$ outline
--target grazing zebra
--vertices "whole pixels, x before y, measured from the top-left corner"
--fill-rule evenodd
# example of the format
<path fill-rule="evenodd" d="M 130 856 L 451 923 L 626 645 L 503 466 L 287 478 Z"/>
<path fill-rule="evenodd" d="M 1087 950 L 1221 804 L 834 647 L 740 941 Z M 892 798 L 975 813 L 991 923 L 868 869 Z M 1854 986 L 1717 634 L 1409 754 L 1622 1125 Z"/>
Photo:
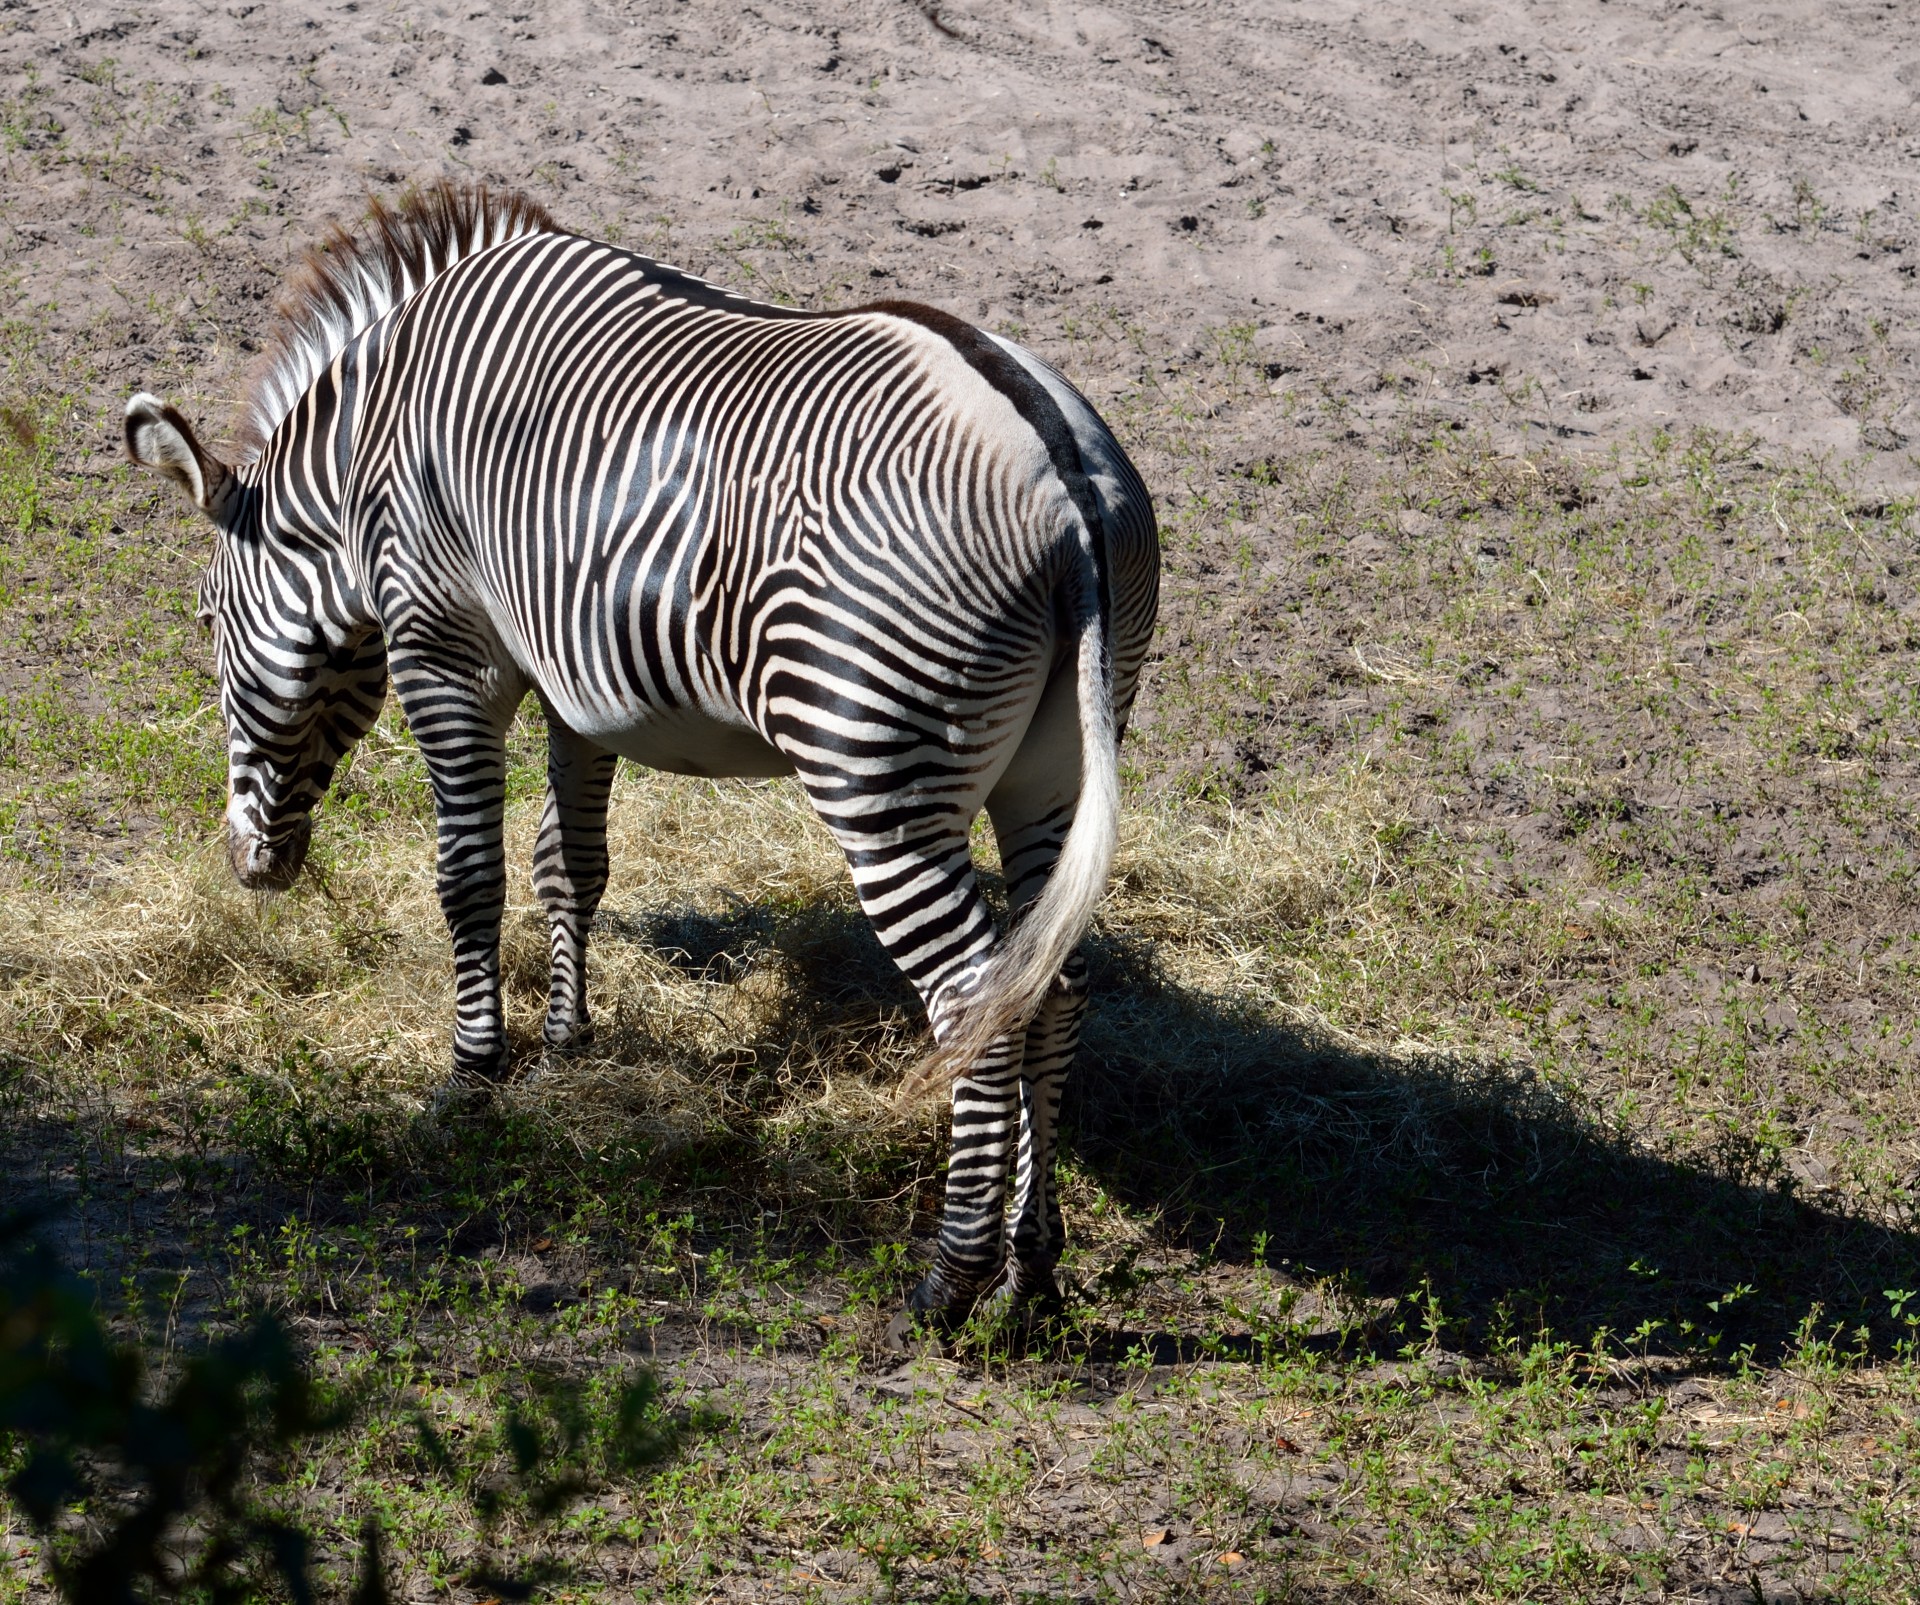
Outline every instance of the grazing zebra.
<path fill-rule="evenodd" d="M 1062 1232 L 1052 1173 L 1056 1114 L 1084 1008 L 1087 966 L 1076 949 L 1107 879 L 1117 830 L 1116 750 L 1156 612 L 1159 544 L 1147 492 L 1114 438 L 1066 380 L 1019 346 L 930 308 L 897 300 L 823 314 L 755 302 L 623 249 L 565 232 L 526 198 L 440 184 L 325 240 L 290 281 L 245 410 L 237 465 L 213 457 L 174 408 L 143 392 L 126 407 L 128 454 L 177 482 L 220 531 L 199 598 L 213 641 L 228 736 L 230 861 L 244 885 L 283 890 L 300 872 L 312 814 L 342 757 L 376 720 L 390 678 L 427 765 L 437 813 L 438 890 L 452 934 L 457 995 L 453 1086 L 485 1088 L 507 1067 L 499 967 L 505 731 L 531 688 L 550 728 L 549 784 L 532 867 L 553 944 L 546 1042 L 559 1049 L 588 1041 L 585 944 L 607 877 L 606 814 L 617 758 L 706 777 L 796 775 L 848 860 L 862 909 L 927 1006 L 936 1046 L 923 1072 L 952 1080 L 952 1141 L 939 1245 L 908 1312 L 950 1321 L 982 1296 L 1053 1299 Z M 1000 935 L 975 880 L 968 837 L 982 806 L 994 825 L 1016 920 Z"/>

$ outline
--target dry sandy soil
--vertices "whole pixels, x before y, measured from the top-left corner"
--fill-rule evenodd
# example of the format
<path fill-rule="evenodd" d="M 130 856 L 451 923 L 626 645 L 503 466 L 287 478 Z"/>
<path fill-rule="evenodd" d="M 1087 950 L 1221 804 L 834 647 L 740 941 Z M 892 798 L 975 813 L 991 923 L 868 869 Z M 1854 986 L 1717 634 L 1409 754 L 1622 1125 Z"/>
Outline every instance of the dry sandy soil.
<path fill-rule="evenodd" d="M 126 7 L 8 0 L 0 10 L 0 66 L 14 146 L 84 129 L 114 81 L 141 85 L 141 115 L 118 132 L 112 160 L 37 183 L 16 157 L 6 177 L 7 282 L 26 305 L 43 308 L 50 347 L 81 338 L 119 353 L 108 386 L 166 385 L 222 417 L 277 276 L 324 220 L 353 213 L 364 196 L 442 171 L 528 188 L 568 224 L 816 305 L 907 293 L 996 326 L 1017 326 L 1099 393 L 1125 376 L 1063 350 L 1064 327 L 1107 318 L 1174 354 L 1244 325 L 1275 392 L 1338 407 L 1341 427 L 1373 440 L 1418 419 L 1459 417 L 1596 446 L 1648 427 L 1703 424 L 1851 457 L 1874 483 L 1911 484 L 1919 158 L 1920 17 L 1896 3 L 1466 0 L 1450 6 L 1228 0 L 1186 5 L 552 4 L 518 10 L 358 0 L 251 5 L 162 0 Z"/>

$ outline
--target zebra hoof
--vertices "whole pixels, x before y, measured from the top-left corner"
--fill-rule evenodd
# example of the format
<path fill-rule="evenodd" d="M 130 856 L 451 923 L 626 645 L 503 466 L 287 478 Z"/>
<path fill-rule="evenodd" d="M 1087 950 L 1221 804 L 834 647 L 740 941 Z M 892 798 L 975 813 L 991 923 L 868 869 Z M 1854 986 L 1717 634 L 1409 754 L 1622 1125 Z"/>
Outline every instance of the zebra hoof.
<path fill-rule="evenodd" d="M 930 1338 L 937 1342 L 954 1334 L 969 1318 L 978 1300 L 981 1285 L 986 1281 L 963 1283 L 937 1268 L 924 1277 L 909 1296 L 905 1307 L 888 1326 L 887 1339 L 889 1349 L 901 1353 L 911 1346 L 915 1337 Z"/>
<path fill-rule="evenodd" d="M 1011 1308 L 1017 1307 L 1058 1312 L 1064 1310 L 1065 1302 L 1050 1264 L 1025 1264 L 1016 1259 L 1009 1259 L 998 1277 L 982 1296 L 982 1303 Z"/>
<path fill-rule="evenodd" d="M 942 1309 L 915 1309 L 910 1306 L 897 1313 L 889 1323 L 885 1335 L 885 1346 L 889 1352 L 904 1355 L 941 1355 L 946 1354 L 974 1312 L 971 1304 Z"/>
<path fill-rule="evenodd" d="M 423 1116 L 429 1125 L 441 1126 L 477 1115 L 490 1104 L 505 1074 L 508 1064 L 508 1050 L 503 1045 L 497 1054 L 481 1058 L 456 1054 L 450 1078 L 434 1090 Z"/>
<path fill-rule="evenodd" d="M 500 1088 L 492 1082 L 458 1076 L 434 1089 L 434 1095 L 426 1101 L 426 1117 L 432 1121 L 442 1121 L 476 1115 L 493 1102 L 493 1095 Z"/>
<path fill-rule="evenodd" d="M 557 1016 L 549 1014 L 543 1027 L 543 1040 L 548 1050 L 560 1053 L 578 1052 L 590 1048 L 596 1040 L 594 1022 L 589 1018 Z"/>
<path fill-rule="evenodd" d="M 1017 1332 L 1026 1336 L 1043 1336 L 1060 1326 L 1066 1313 L 1066 1302 L 1057 1285 L 1051 1267 L 1023 1268 L 1010 1261 L 1005 1274 L 981 1299 L 977 1313 L 988 1325 L 1004 1332 Z"/>
<path fill-rule="evenodd" d="M 465 1080 L 456 1078 L 434 1089 L 420 1116 L 422 1126 L 430 1130 L 443 1132 L 460 1123 L 478 1116 L 491 1104 L 496 1088 L 491 1082 Z"/>

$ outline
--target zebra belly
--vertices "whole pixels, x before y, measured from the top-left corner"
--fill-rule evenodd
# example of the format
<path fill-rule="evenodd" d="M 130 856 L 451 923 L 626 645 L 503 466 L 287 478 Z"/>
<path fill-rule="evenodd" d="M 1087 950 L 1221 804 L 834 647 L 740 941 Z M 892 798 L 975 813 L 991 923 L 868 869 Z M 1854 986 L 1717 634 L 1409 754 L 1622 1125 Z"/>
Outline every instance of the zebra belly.
<path fill-rule="evenodd" d="M 624 710 L 625 716 L 567 707 L 567 699 L 548 697 L 549 704 L 578 734 L 636 763 L 658 770 L 701 777 L 768 778 L 792 773 L 793 765 L 755 730 L 742 723 L 717 718 L 701 710 L 684 708 Z"/>

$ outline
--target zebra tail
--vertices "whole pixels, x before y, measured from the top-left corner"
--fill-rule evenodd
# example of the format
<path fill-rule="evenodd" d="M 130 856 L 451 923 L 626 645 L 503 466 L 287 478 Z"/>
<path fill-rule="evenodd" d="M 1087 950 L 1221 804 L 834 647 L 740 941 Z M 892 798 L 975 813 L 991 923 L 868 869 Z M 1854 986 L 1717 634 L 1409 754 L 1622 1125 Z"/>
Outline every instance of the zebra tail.
<path fill-rule="evenodd" d="M 1081 624 L 1077 655 L 1077 685 L 1081 746 L 1080 788 L 1073 819 L 1058 858 L 1041 891 L 990 954 L 973 988 L 957 1001 L 958 1012 L 950 1030 L 910 1076 L 904 1090 L 910 1095 L 936 1085 L 948 1085 L 968 1072 L 996 1039 L 1029 1023 L 1081 939 L 1106 888 L 1118 837 L 1119 784 L 1109 631 L 1101 557 L 1094 546 L 1101 534 L 1082 523 L 1075 587 Z"/>

